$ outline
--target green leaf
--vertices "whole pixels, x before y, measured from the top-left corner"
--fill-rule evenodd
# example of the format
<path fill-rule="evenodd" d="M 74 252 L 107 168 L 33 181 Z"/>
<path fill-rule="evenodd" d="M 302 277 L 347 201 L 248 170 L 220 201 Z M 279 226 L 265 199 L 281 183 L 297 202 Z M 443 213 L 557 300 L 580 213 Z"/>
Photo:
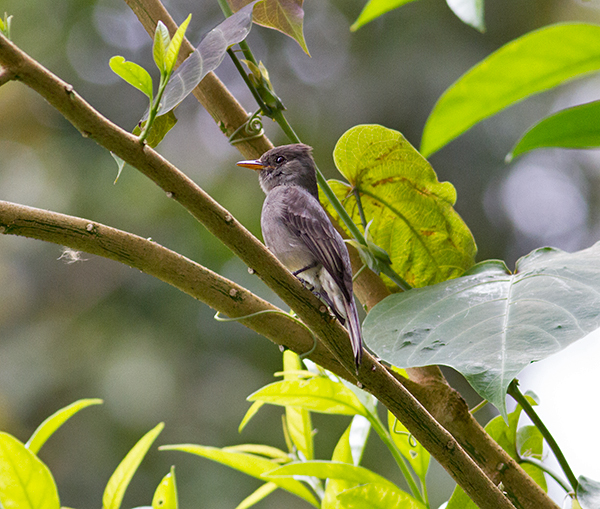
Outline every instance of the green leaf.
<path fill-rule="evenodd" d="M 164 423 L 159 423 L 158 425 L 143 436 L 128 453 L 111 476 L 104 491 L 103 498 L 103 509 L 119 509 L 126 490 L 132 478 L 144 457 L 151 446 L 164 427 Z"/>
<path fill-rule="evenodd" d="M 176 32 L 170 42 L 167 49 L 165 60 L 165 69 L 168 74 L 172 72 L 178 57 L 181 46 L 188 26 L 191 20 L 192 15 L 190 13 L 187 18 L 178 28 Z"/>
<path fill-rule="evenodd" d="M 34 432 L 25 445 L 31 451 L 36 455 L 42 446 L 54 432 L 76 413 L 85 408 L 91 405 L 96 405 L 104 403 L 101 399 L 81 399 L 59 410 L 42 422 Z"/>
<path fill-rule="evenodd" d="M 207 458 L 235 469 L 253 477 L 264 480 L 263 473 L 271 471 L 279 466 L 277 463 L 255 455 L 245 453 L 228 451 L 228 450 L 205 446 L 189 444 L 162 446 L 159 450 L 178 450 Z M 301 482 L 291 479 L 273 479 L 272 481 L 279 487 L 303 499 L 316 507 L 320 506 L 312 494 Z"/>
<path fill-rule="evenodd" d="M 463 277 L 426 288 L 391 295 L 372 308 L 363 324 L 364 339 L 369 348 L 385 361 L 402 368 L 439 364 L 451 366 L 462 374 L 482 397 L 493 403 L 505 417 L 505 396 L 509 383 L 526 366 L 559 351 L 598 328 L 600 321 L 600 307 L 597 300 L 600 289 L 600 242 L 590 248 L 572 254 L 551 248 L 539 248 L 518 261 L 515 273 L 510 273 L 501 262 L 494 261 L 481 263 Z"/>
<path fill-rule="evenodd" d="M 317 460 L 302 462 L 295 462 L 282 466 L 263 475 L 263 477 L 276 482 L 278 478 L 284 477 L 301 476 L 311 476 L 323 479 L 341 479 L 352 483 L 359 484 L 375 483 L 388 487 L 395 490 L 401 491 L 397 486 L 378 474 L 366 468 L 342 462 L 338 462 Z"/>
<path fill-rule="evenodd" d="M 485 32 L 484 9 L 484 0 L 446 0 L 447 4 L 451 8 L 455 15 L 465 23 L 482 32 Z"/>
<path fill-rule="evenodd" d="M 262 456 L 282 462 L 289 462 L 290 458 L 288 454 L 279 448 L 260 444 L 240 444 L 242 445 L 231 446 L 223 448 L 222 451 L 233 452 L 243 452 Z"/>
<path fill-rule="evenodd" d="M 311 416 L 309 410 L 301 407 L 291 406 L 286 406 L 286 420 L 287 430 L 292 441 L 297 450 L 303 455 L 304 459 L 310 460 L 314 458 L 314 454 L 313 429 Z M 284 369 L 284 380 L 290 381 L 299 379 L 298 375 L 292 372 L 303 369 L 299 356 L 290 350 L 286 350 L 283 355 Z"/>
<path fill-rule="evenodd" d="M 114 182 L 115 185 L 119 178 L 125 165 L 125 161 L 118 156 L 112 152 L 110 152 L 111 155 L 117 164 L 118 166 L 118 172 Z"/>
<path fill-rule="evenodd" d="M 361 224 L 360 213 L 353 189 L 358 190 L 367 223 L 371 223 L 368 230 L 371 240 L 390 255 L 393 270 L 412 286 L 419 287 L 457 277 L 473 265 L 476 248 L 473 238 L 468 228 L 453 208 L 456 198 L 456 191 L 449 182 L 440 183 L 432 167 L 399 132 L 377 125 L 359 125 L 347 131 L 338 141 L 334 150 L 334 160 L 337 167 L 350 184 L 334 181 L 329 183 L 355 223 Z M 324 202 L 324 206 L 335 219 L 339 219 L 332 206 Z M 386 279 L 391 288 L 396 286 Z"/>
<path fill-rule="evenodd" d="M 581 475 L 578 479 L 577 498 L 582 508 L 583 509 L 597 509 L 600 505 L 600 483 Z"/>
<path fill-rule="evenodd" d="M 249 33 L 252 25 L 252 11 L 259 0 L 253 0 L 250 4 L 226 19 L 206 35 L 194 52 L 190 54 L 171 76 L 165 88 L 158 113 L 158 115 L 163 115 L 174 108 L 187 97 L 204 77 L 220 65 L 229 47 L 244 40 Z M 147 114 L 141 120 L 146 120 Z"/>
<path fill-rule="evenodd" d="M 152 509 L 178 509 L 178 498 L 175 474 L 175 468 L 173 465 L 170 471 L 161 481 L 154 494 L 152 504 Z"/>
<path fill-rule="evenodd" d="M 454 490 L 452 495 L 445 508 L 446 509 L 478 509 L 476 504 L 469 498 L 459 485 L 457 485 Z"/>
<path fill-rule="evenodd" d="M 303 0 L 265 0 L 256 7 L 253 16 L 254 22 L 262 26 L 275 29 L 294 39 L 307 54 L 309 54 L 304 37 L 303 30 L 303 20 L 304 16 L 303 5 Z M 237 11 L 251 2 L 251 0 L 227 0 L 233 11 Z"/>
<path fill-rule="evenodd" d="M 246 509 L 256 504 L 265 498 L 270 494 L 275 491 L 278 487 L 275 483 L 269 482 L 261 486 L 250 495 L 243 500 L 235 509 Z"/>
<path fill-rule="evenodd" d="M 346 490 L 338 496 L 340 507 L 356 509 L 388 509 L 392 508 L 405 509 L 425 509 L 425 506 L 416 500 L 407 493 L 395 488 L 378 484 L 365 484 Z"/>
<path fill-rule="evenodd" d="M 258 411 L 264 404 L 264 402 L 256 401 L 250 407 L 243 418 L 238 428 L 238 432 L 241 433 L 242 431 L 251 419 Z"/>
<path fill-rule="evenodd" d="M 350 28 L 351 31 L 355 31 L 369 22 L 394 9 L 411 2 L 415 0 L 370 0 L 365 6 L 357 19 Z"/>
<path fill-rule="evenodd" d="M 573 148 L 583 149 L 600 147 L 600 100 L 562 110 L 542 120 L 528 130 L 518 142 L 506 159 L 510 160 L 532 149 L 550 147 Z"/>
<path fill-rule="evenodd" d="M 310 379 L 275 382 L 260 389 L 247 398 L 251 401 L 262 401 L 266 403 L 284 406 L 291 405 L 304 408 L 311 411 L 330 414 L 353 415 L 357 414 L 367 416 L 367 411 L 356 395 L 341 383 L 333 381 L 325 377 L 315 377 Z"/>
<path fill-rule="evenodd" d="M 126 61 L 124 57 L 120 56 L 115 56 L 110 59 L 109 64 L 112 71 L 128 83 L 142 92 L 150 98 L 152 98 L 153 90 L 152 79 L 147 71 L 136 63 Z"/>
<path fill-rule="evenodd" d="M 47 466 L 31 451 L 17 439 L 6 433 L 0 431 L 0 506 L 4 509 L 60 509 L 60 503 L 57 488 L 51 473 Z"/>
<path fill-rule="evenodd" d="M 362 455 L 370 427 L 368 420 L 362 416 L 355 415 L 351 424 L 347 428 L 335 447 L 332 457 L 332 462 L 342 462 L 357 466 Z M 326 485 L 325 492 L 322 501 L 321 509 L 344 509 L 345 506 L 341 504 L 338 498 L 339 494 L 348 489 L 357 486 L 358 482 L 339 479 L 329 479 Z M 358 442 L 359 450 L 353 450 L 357 446 L 356 442 Z M 360 434 L 356 440 L 357 430 Z M 366 427 L 363 425 L 366 421 Z M 354 438 L 350 437 L 354 434 Z"/>
<path fill-rule="evenodd" d="M 421 481 L 425 484 L 425 479 L 429 465 L 430 459 L 430 454 L 416 440 L 408 431 L 404 425 L 388 410 L 388 428 L 393 440 L 401 454 L 409 463 Z"/>
<path fill-rule="evenodd" d="M 600 69 L 600 26 L 585 24 L 559 24 L 533 31 L 505 45 L 471 69 L 449 88 L 444 93 L 437 102 L 425 125 L 421 147 L 422 154 L 427 157 L 441 148 L 480 121 L 530 96 L 554 87 L 562 83 Z"/>
<path fill-rule="evenodd" d="M 166 61 L 167 49 L 171 41 L 171 39 L 167 28 L 162 21 L 159 20 L 156 27 L 155 31 L 153 47 L 153 57 L 156 64 L 161 73 L 166 73 L 167 69 Z"/>
<path fill-rule="evenodd" d="M 170 109 L 170 111 L 155 118 L 153 123 L 146 138 L 146 142 L 150 147 L 155 148 L 164 138 L 169 131 L 174 127 L 178 120 L 175 116 L 174 111 Z M 133 134 L 140 136 L 146 123 L 146 120 L 137 125 L 133 130 Z M 120 171 L 118 177 L 120 175 Z"/>

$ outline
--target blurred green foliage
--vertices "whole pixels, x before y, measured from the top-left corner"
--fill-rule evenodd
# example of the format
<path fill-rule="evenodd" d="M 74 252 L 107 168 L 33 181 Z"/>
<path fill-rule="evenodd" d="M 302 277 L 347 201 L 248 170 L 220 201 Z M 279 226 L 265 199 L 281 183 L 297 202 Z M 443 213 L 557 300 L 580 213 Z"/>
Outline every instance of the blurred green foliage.
<path fill-rule="evenodd" d="M 281 355 L 277 347 L 236 323 L 215 323 L 212 310 L 160 282 L 117 263 L 82 254 L 83 261 L 73 262 L 56 246 L 25 239 L 1 237 L 0 242 L 0 427 L 24 441 L 47 415 L 81 397 L 104 398 L 104 410 L 90 409 L 62 427 L 40 453 L 55 474 L 63 506 L 85 507 L 89 500 L 98 500 L 113 469 L 140 436 L 160 421 L 167 423 L 160 443 L 194 442 L 220 447 L 241 442 L 264 442 L 264 430 L 273 430 L 270 444 L 285 447 L 277 409 L 262 410 L 238 437 L 236 429 L 248 406 L 247 395 L 272 380 L 271 373 L 280 369 Z M 328 178 L 337 178 L 332 159 L 333 146 L 344 131 L 359 123 L 378 123 L 399 131 L 418 147 L 424 123 L 440 94 L 471 66 L 513 38 L 552 22 L 576 19 L 600 22 L 597 5 L 555 0 L 508 0 L 486 4 L 487 33 L 483 35 L 460 22 L 442 1 L 427 0 L 411 3 L 351 33 L 349 28 L 365 4 L 360 0 L 305 2 L 305 37 L 312 59 L 283 35 L 254 27 L 248 40 L 257 57 L 268 66 L 270 77 L 288 110 L 287 115 L 304 142 L 314 146 L 317 162 Z M 272 301 L 280 302 L 188 214 L 132 168 L 126 167 L 115 186 L 116 165 L 108 153 L 81 135 L 39 97 L 16 82 L 0 87 L 0 199 L 90 218 L 153 239 L 246 286 Z M 429 159 L 441 181 L 451 181 L 458 193 L 456 208 L 478 241 L 479 259 L 502 258 L 510 265 L 520 255 L 545 244 L 572 250 L 588 246 L 598 236 L 598 200 L 593 191 L 597 178 L 590 157 L 572 153 L 555 157 L 551 163 L 568 178 L 584 216 L 576 225 L 560 232 L 524 228 L 504 209 L 511 195 L 508 180 L 520 167 L 506 167 L 502 159 L 526 128 L 572 94 L 586 95 L 585 88 L 570 87 L 529 101 L 479 125 Z M 131 130 L 144 112 L 145 98 L 112 74 L 107 61 L 116 53 L 152 69 L 151 40 L 121 0 L 5 0 L 1 8 L 12 15 L 12 40 L 68 83 L 111 120 Z M 161 144 L 159 151 L 208 191 L 258 236 L 262 196 L 254 174 L 235 167 L 238 156 L 206 112 L 189 97 L 177 111 L 179 122 Z M 202 501 L 207 508 L 233 507 L 260 483 L 220 466 L 152 450 L 141 467 L 125 497 L 124 506 L 143 505 L 171 464 L 177 462 L 178 484 L 182 508 Z M 181 0 L 168 6 L 178 23 L 191 11 L 194 20 L 187 33 L 193 44 L 223 19 L 216 1 Z M 314 423 L 320 434 L 318 456 L 328 457 L 349 419 L 315 416 Z M 256 108 L 232 64 L 226 60 L 216 73 L 250 110 Z M 394 467 L 377 444 L 367 449 L 364 464 L 379 471 Z M 448 498 L 453 483 L 436 469 L 438 492 L 429 493 L 433 506 Z M 276 493 L 263 502 L 263 507 L 303 507 L 303 503 Z M 274 125 L 264 125 L 275 143 L 286 142 Z"/>

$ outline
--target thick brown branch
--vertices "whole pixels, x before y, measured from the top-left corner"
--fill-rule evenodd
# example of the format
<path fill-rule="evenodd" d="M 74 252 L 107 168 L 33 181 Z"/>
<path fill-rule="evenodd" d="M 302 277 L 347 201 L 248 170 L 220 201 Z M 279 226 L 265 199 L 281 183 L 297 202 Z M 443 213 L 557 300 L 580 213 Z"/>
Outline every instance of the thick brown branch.
<path fill-rule="evenodd" d="M 346 369 L 345 378 L 352 378 L 353 364 L 347 333 L 336 321 L 331 321 L 326 309 L 319 310 L 320 302 L 308 291 L 246 230 L 232 216 L 201 189 L 153 150 L 140 144 L 136 138 L 104 118 L 74 92 L 72 87 L 53 75 L 7 40 L 0 36 L 0 63 L 13 71 L 17 79 L 28 85 L 45 98 L 82 132 L 138 169 L 178 201 L 259 275 L 298 315 L 317 335 Z M 394 377 L 370 355 L 365 354 L 361 367 L 360 384 L 377 396 L 406 426 L 412 433 L 450 473 L 480 507 L 494 509 L 513 508 L 511 503 L 480 469 L 456 441 Z"/>

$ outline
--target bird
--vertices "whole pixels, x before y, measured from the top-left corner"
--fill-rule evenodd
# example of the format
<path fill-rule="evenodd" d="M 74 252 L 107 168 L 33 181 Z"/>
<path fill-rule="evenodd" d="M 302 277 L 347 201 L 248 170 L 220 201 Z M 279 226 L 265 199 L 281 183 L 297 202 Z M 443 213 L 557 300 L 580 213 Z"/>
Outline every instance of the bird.
<path fill-rule="evenodd" d="M 259 159 L 239 161 L 236 165 L 258 171 L 260 186 L 266 195 L 261 212 L 261 227 L 264 241 L 267 247 L 288 269 L 325 302 L 339 321 L 348 328 L 357 374 L 362 360 L 363 347 L 362 330 L 353 293 L 353 283 L 350 259 L 345 242 L 332 224 L 327 214 L 319 202 L 315 163 L 310 146 L 303 144 L 293 144 L 276 147 L 264 153 Z"/>

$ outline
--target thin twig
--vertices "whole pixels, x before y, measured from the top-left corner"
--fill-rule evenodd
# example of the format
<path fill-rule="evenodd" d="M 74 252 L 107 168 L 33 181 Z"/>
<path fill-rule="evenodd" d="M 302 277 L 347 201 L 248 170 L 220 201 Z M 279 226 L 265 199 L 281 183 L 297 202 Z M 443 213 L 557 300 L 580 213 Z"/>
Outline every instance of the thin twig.
<path fill-rule="evenodd" d="M 575 493 L 577 491 L 578 481 L 558 444 L 548 429 L 525 397 L 518 388 L 518 381 L 514 378 L 510 384 L 508 390 L 508 394 L 512 396 L 521 406 L 534 425 L 540 432 L 548 444 Z"/>

